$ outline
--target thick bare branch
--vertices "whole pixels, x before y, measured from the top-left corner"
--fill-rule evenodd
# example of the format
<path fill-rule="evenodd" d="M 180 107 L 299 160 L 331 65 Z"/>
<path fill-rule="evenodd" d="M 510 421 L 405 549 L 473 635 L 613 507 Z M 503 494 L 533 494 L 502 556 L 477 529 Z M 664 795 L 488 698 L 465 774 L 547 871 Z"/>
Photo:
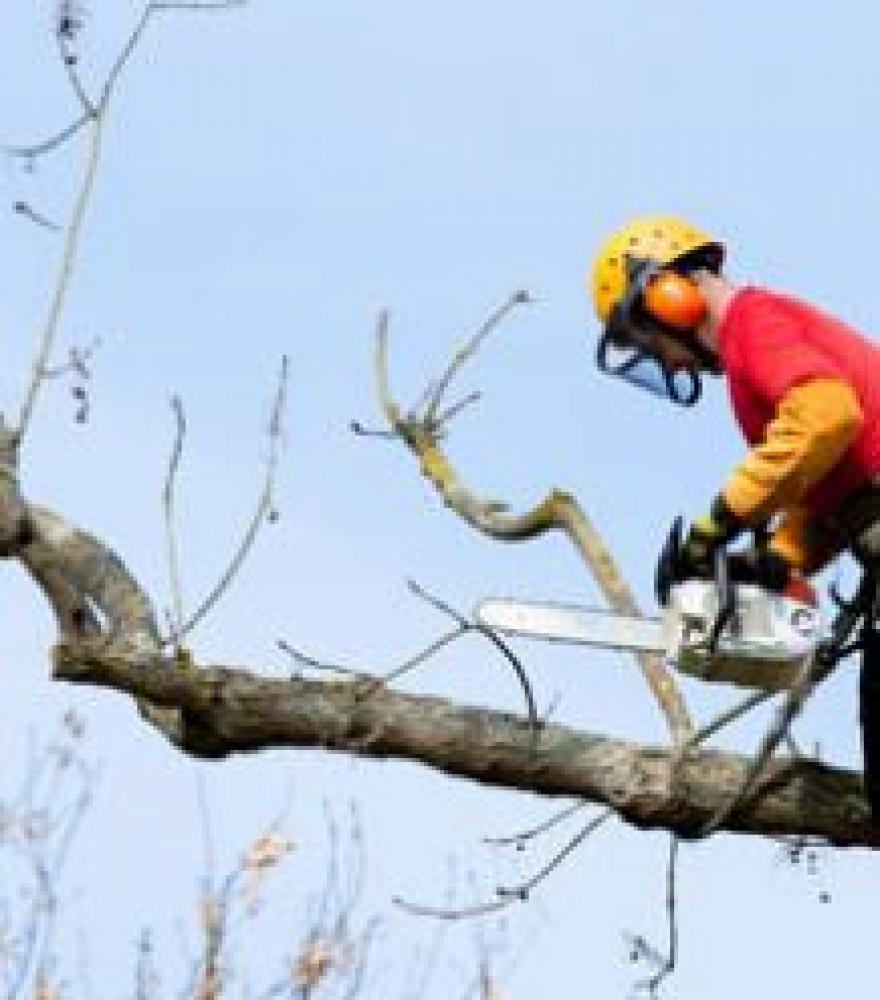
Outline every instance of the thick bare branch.
<path fill-rule="evenodd" d="M 33 536 L 16 554 L 52 602 L 63 638 L 74 638 L 100 630 L 102 643 L 128 651 L 129 655 L 150 655 L 158 651 L 158 632 L 152 606 L 147 596 L 116 554 L 93 536 L 75 527 L 47 508 L 29 504 L 26 515 Z"/>
<path fill-rule="evenodd" d="M 676 758 L 674 750 L 623 742 L 553 724 L 542 728 L 537 744 L 528 720 L 500 712 L 458 705 L 440 698 L 406 695 L 386 689 L 359 698 L 358 683 L 268 679 L 233 668 L 174 669 L 161 660 L 146 668 L 81 645 L 60 647 L 55 655 L 57 678 L 105 686 L 182 711 L 181 749 L 193 754 L 215 758 L 272 746 L 317 746 L 369 757 L 410 759 L 479 782 L 552 796 L 565 796 L 606 804 L 635 826 L 665 828 L 684 837 L 694 837 L 739 788 L 751 764 L 748 758 L 697 750 L 679 763 L 675 786 L 668 781 Z M 760 835 L 818 837 L 840 846 L 880 847 L 880 828 L 873 826 L 859 775 L 800 758 L 780 766 L 741 810 L 727 819 L 725 830 Z"/>
<path fill-rule="evenodd" d="M 638 614 L 638 605 L 601 536 L 574 497 L 567 493 L 555 490 L 533 509 L 521 515 L 505 514 L 505 505 L 481 500 L 462 482 L 448 457 L 439 446 L 438 427 L 434 421 L 417 415 L 405 417 L 391 392 L 388 374 L 387 351 L 388 316 L 384 311 L 379 318 L 376 335 L 376 378 L 380 404 L 393 431 L 419 459 L 421 472 L 436 488 L 446 506 L 481 533 L 498 540 L 509 541 L 530 540 L 549 531 L 561 531 L 568 537 L 595 578 L 611 608 L 623 614 Z M 683 742 L 693 730 L 683 699 L 671 675 L 658 656 L 639 652 L 636 656 L 651 691 L 662 710 L 676 742 Z M 509 304 L 490 319 L 479 335 L 492 328 Z"/>

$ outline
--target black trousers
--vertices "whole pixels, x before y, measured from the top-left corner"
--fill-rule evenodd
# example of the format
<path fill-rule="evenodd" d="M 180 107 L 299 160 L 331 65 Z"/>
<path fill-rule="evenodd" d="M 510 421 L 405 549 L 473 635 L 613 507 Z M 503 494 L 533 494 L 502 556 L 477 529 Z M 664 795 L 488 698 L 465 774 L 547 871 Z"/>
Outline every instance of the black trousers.
<path fill-rule="evenodd" d="M 836 548 L 847 547 L 873 583 L 874 592 L 865 619 L 861 636 L 862 645 L 859 687 L 859 716 L 862 736 L 864 788 L 875 822 L 880 826 L 880 585 L 880 482 L 875 481 L 845 500 L 838 511 L 828 519 L 827 528 Z"/>
<path fill-rule="evenodd" d="M 851 539 L 850 550 L 873 583 L 873 593 L 862 630 L 861 638 L 862 646 L 859 685 L 859 716 L 862 736 L 864 789 L 876 824 L 880 826 L 880 586 L 880 516 L 877 509 L 880 504 L 880 487 L 873 485 L 860 493 L 861 502 L 854 505 L 860 514 L 848 526 Z M 844 504 L 844 516 L 848 510 Z"/>
<path fill-rule="evenodd" d="M 875 822 L 880 823 L 880 633 L 875 622 L 869 622 L 864 628 L 862 658 L 859 684 L 860 720 L 862 736 L 864 784 L 865 794 L 870 804 Z"/>

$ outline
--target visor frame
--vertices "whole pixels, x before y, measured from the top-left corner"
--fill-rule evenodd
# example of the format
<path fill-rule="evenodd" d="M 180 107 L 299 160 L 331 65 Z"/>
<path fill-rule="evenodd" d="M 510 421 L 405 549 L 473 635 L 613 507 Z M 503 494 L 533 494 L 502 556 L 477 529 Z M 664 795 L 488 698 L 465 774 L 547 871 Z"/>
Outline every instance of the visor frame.
<path fill-rule="evenodd" d="M 596 362 L 600 370 L 686 408 L 694 406 L 702 396 L 702 381 L 698 367 L 670 370 L 659 352 L 652 345 L 654 335 L 651 331 L 668 336 L 683 347 L 711 371 L 718 371 L 717 358 L 702 345 L 647 314 L 641 306 L 644 293 L 653 277 L 666 268 L 681 266 L 684 272 L 704 267 L 717 273 L 723 261 L 723 249 L 718 245 L 711 245 L 686 254 L 674 262 L 663 264 L 652 258 L 640 258 L 626 254 L 624 258 L 627 274 L 626 292 L 621 301 L 613 307 L 597 344 Z M 652 362 L 658 370 L 661 379 L 653 382 L 645 377 L 634 377 L 634 369 L 645 362 Z M 610 361 L 608 355 L 612 349 L 632 351 L 631 357 L 617 366 Z M 689 386 L 683 388 L 677 380 L 681 371 L 687 372 Z"/>
<path fill-rule="evenodd" d="M 611 337 L 603 333 L 597 346 L 596 365 L 606 374 L 624 381 L 643 391 L 647 391 L 658 397 L 667 399 L 680 406 L 687 408 L 694 406 L 700 399 L 702 392 L 702 381 L 698 369 L 687 367 L 673 371 L 667 367 L 657 353 L 637 345 L 615 343 Z M 612 362 L 609 357 L 612 350 L 630 352 L 628 357 L 619 363 Z M 650 378 L 645 369 L 646 365 L 653 367 L 657 377 Z M 682 385 L 682 376 L 688 381 Z"/>

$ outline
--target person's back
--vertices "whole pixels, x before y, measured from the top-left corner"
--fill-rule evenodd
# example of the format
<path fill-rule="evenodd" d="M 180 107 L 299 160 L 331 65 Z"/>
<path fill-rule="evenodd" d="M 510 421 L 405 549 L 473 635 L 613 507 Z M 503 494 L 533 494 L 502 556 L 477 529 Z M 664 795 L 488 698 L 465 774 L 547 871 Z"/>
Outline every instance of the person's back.
<path fill-rule="evenodd" d="M 844 322 L 792 296 L 746 286 L 733 295 L 718 329 L 718 348 L 736 417 L 750 446 L 760 444 L 785 395 L 795 387 L 812 383 L 821 434 L 823 409 L 841 409 L 840 401 L 824 382 L 842 382 L 853 392 L 860 415 L 859 425 L 837 463 L 799 499 L 802 505 L 817 515 L 833 510 L 846 496 L 870 482 L 880 471 L 880 348 Z"/>

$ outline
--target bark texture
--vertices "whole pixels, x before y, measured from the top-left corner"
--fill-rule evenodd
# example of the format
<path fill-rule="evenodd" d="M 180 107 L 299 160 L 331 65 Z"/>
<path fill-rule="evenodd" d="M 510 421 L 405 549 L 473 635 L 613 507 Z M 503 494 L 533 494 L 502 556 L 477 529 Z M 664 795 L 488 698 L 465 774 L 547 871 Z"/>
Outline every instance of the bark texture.
<path fill-rule="evenodd" d="M 135 663 L 124 657 L 107 655 L 100 641 L 57 647 L 54 672 L 59 679 L 114 688 L 167 709 L 176 708 L 182 724 L 173 742 L 190 755 L 215 758 L 272 746 L 314 746 L 371 757 L 415 760 L 450 774 L 490 784 L 551 796 L 570 796 L 613 806 L 623 819 L 639 827 L 661 827 L 692 838 L 740 788 L 750 762 L 748 758 L 696 749 L 679 762 L 674 750 L 625 742 L 549 724 L 535 734 L 525 719 L 500 712 L 460 705 L 435 697 L 415 696 L 375 687 L 374 678 L 364 678 L 364 683 L 266 679 L 244 670 L 225 667 L 194 668 L 163 660 Z M 839 846 L 880 847 L 880 830 L 872 826 L 860 775 L 807 760 L 779 760 L 747 805 L 726 820 L 724 829 L 744 834 L 817 837 Z"/>

